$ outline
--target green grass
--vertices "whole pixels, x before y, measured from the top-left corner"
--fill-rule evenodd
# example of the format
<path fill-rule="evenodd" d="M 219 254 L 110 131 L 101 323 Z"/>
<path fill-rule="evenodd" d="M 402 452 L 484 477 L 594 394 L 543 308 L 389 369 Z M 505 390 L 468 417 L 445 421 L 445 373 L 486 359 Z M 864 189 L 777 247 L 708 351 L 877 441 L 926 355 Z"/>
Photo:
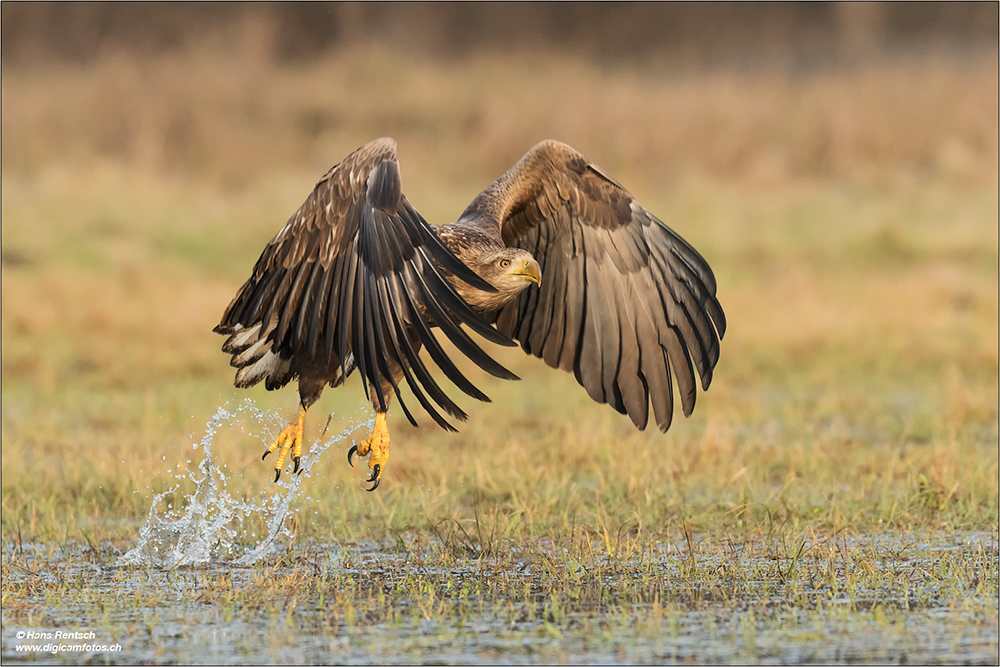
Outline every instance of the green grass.
<path fill-rule="evenodd" d="M 190 77 L 191 56 L 129 64 L 110 57 L 82 70 L 4 71 L 2 214 L 2 511 L 4 660 L 15 659 L 11 629 L 68 627 L 76 622 L 127 645 L 123 661 L 205 661 L 193 648 L 222 633 L 216 660 L 329 661 L 495 661 L 514 654 L 524 661 L 711 661 L 988 660 L 996 652 L 998 499 L 996 57 L 817 72 L 798 82 L 775 74 L 678 76 L 648 71 L 606 71 L 555 58 L 525 81 L 486 60 L 446 65 L 415 59 L 401 70 L 393 53 L 342 53 L 297 71 L 253 64 L 273 95 L 261 101 L 227 61 L 210 58 Z M 218 406 L 250 399 L 280 420 L 295 413 L 297 392 L 238 391 L 212 328 L 264 245 L 328 166 L 362 142 L 386 133 L 399 140 L 405 193 L 430 221 L 451 221 L 476 193 L 543 135 L 565 139 L 608 170 L 711 261 L 729 324 L 714 382 L 687 421 L 677 414 L 670 433 L 636 432 L 628 419 L 590 401 L 573 379 L 511 349 L 495 355 L 525 381 L 502 383 L 469 371 L 494 402 L 459 401 L 471 415 L 458 434 L 446 434 L 424 419 L 416 430 L 391 410 L 392 456 L 377 494 L 362 491 L 363 471 L 346 466 L 347 440 L 328 451 L 305 482 L 287 552 L 249 569 L 110 567 L 134 543 L 151 501 L 201 460 L 193 445 Z M 273 490 L 271 467 L 259 459 L 268 435 L 253 425 L 221 430 L 211 444 L 233 494 L 256 499 Z M 369 416 L 357 379 L 326 393 L 308 418 L 307 439 Z M 179 146 L 164 142 L 170 128 L 187 127 Z M 237 539 L 250 547 L 259 521 Z"/>

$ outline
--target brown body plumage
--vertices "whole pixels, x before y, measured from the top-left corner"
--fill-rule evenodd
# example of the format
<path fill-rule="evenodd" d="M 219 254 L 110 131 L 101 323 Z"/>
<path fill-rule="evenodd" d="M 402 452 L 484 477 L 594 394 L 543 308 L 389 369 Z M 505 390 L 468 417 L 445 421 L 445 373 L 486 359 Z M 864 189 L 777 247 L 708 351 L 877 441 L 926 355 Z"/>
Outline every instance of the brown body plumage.
<path fill-rule="evenodd" d="M 425 411 L 443 428 L 454 430 L 437 408 L 462 421 L 467 416 L 436 383 L 419 354 L 421 348 L 459 389 L 478 400 L 489 400 L 452 363 L 429 330 L 435 326 L 481 368 L 498 377 L 516 379 L 466 335 L 463 324 L 493 343 L 513 345 L 512 339 L 552 367 L 570 371 L 593 399 L 628 414 L 639 429 L 646 427 L 651 403 L 656 424 L 666 431 L 673 415 L 672 367 L 684 413 L 689 416 L 695 404 L 695 370 L 707 390 L 726 327 L 712 271 L 700 255 L 668 227 L 638 204 L 623 187 L 569 146 L 551 140 L 540 143 L 471 203 L 457 222 L 431 228 L 403 196 L 393 140 L 379 138 L 356 151 L 327 173 L 298 211 L 268 244 L 250 276 L 227 309 L 215 331 L 229 337 L 223 347 L 238 369 L 235 386 L 250 386 L 262 380 L 270 390 L 299 377 L 300 421 L 326 385 L 337 386 L 357 367 L 383 426 L 390 398 L 396 395 L 410 423 L 417 423 L 398 392 L 403 379 Z M 385 452 L 372 467 L 376 487 L 389 449 L 387 431 L 360 444 L 359 454 Z M 286 439 L 294 438 L 296 463 L 301 450 L 301 426 Z M 276 469 L 280 468 L 290 444 L 283 444 Z M 268 451 L 283 443 L 284 432 Z"/>

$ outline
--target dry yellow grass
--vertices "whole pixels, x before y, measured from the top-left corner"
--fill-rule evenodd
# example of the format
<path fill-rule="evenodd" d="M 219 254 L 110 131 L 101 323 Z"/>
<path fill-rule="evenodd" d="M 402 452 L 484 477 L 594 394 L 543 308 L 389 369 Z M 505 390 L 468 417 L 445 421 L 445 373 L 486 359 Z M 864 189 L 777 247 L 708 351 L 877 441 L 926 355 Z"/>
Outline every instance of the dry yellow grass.
<path fill-rule="evenodd" d="M 664 179 L 698 175 L 780 185 L 790 180 L 838 178 L 867 184 L 902 177 L 942 177 L 983 185 L 997 180 L 997 66 L 995 53 L 955 55 L 944 51 L 841 67 L 687 72 L 653 59 L 639 66 L 595 64 L 549 52 L 518 52 L 501 59 L 487 53 L 454 63 L 374 47 L 345 50 L 295 67 L 278 67 L 246 50 L 237 56 L 203 50 L 148 59 L 108 56 L 88 67 L 5 68 L 3 80 L 4 168 L 18 172 L 55 163 L 81 165 L 105 156 L 154 173 L 174 171 L 240 185 L 285 172 L 320 173 L 340 156 L 376 135 L 390 135 L 400 140 L 409 189 L 441 197 L 441 187 L 478 186 L 483 177 L 494 177 L 540 138 L 556 137 L 599 157 L 606 168 L 622 174 L 637 187 L 661 187 Z"/>

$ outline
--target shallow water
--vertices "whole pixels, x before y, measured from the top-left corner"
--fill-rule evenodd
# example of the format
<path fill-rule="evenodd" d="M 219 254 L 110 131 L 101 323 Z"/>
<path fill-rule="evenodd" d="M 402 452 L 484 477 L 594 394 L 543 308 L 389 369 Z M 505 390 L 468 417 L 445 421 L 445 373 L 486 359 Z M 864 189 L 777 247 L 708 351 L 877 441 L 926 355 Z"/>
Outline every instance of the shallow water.
<path fill-rule="evenodd" d="M 169 569 L 86 562 L 87 554 L 53 559 L 42 545 L 25 545 L 10 576 L 54 584 L 58 579 L 67 595 L 44 594 L 17 602 L 38 607 L 30 623 L 3 623 L 3 662 L 168 662 L 237 664 L 254 663 L 473 663 L 830 662 L 997 663 L 996 535 L 968 533 L 946 539 L 888 544 L 910 554 L 907 568 L 928 572 L 944 559 L 987 567 L 994 581 L 964 591 L 941 585 L 931 576 L 901 597 L 892 587 L 855 587 L 852 591 L 810 590 L 808 572 L 803 572 L 794 588 L 771 580 L 748 580 L 728 590 L 686 571 L 682 557 L 663 553 L 650 562 L 616 564 L 618 575 L 601 574 L 605 593 L 576 601 L 525 568 L 538 568 L 537 554 L 504 559 L 501 573 L 482 561 L 459 561 L 448 567 L 379 545 L 309 544 L 282 573 L 285 583 L 271 576 L 268 565 L 206 564 Z M 18 646 L 45 643 L 17 637 L 21 632 L 52 633 L 61 630 L 95 632 L 94 644 L 121 644 L 120 652 L 23 652 Z M 636 580 L 651 581 L 659 588 L 659 598 L 649 602 L 630 601 Z M 513 576 L 512 592 L 523 583 L 531 589 L 523 596 L 490 591 L 491 584 Z M 743 557 L 742 567 L 768 572 L 773 559 Z M 725 556 L 706 556 L 699 566 L 705 573 L 724 564 Z"/>
<path fill-rule="evenodd" d="M 237 664 L 298 663 L 581 663 L 953 663 L 998 664 L 998 534 L 960 533 L 833 536 L 784 548 L 762 541 L 737 543 L 693 535 L 687 549 L 675 546 L 682 540 L 649 543 L 626 557 L 584 551 L 574 542 L 525 541 L 488 557 L 458 553 L 430 537 L 398 537 L 389 544 L 296 543 L 284 520 L 294 511 L 302 477 L 287 475 L 268 498 L 239 499 L 227 490 L 227 476 L 212 461 L 212 441 L 219 429 L 240 417 L 257 429 L 281 420 L 245 402 L 234 410 L 219 409 L 194 447 L 202 458 L 193 472 L 177 473 L 178 487 L 157 493 L 133 548 L 119 557 L 111 545 L 3 545 L 5 586 L 18 593 L 3 601 L 2 661 L 33 663 L 176 663 Z M 340 434 L 316 441 L 303 461 L 303 478 L 322 454 L 357 427 L 353 425 Z M 268 526 L 265 535 L 250 535 L 250 524 Z M 81 632 L 83 639 L 62 639 L 58 632 Z"/>
<path fill-rule="evenodd" d="M 275 484 L 283 490 L 260 499 L 239 499 L 227 490 L 228 476 L 213 460 L 212 442 L 221 427 L 231 425 L 240 418 L 249 418 L 259 431 L 280 421 L 280 417 L 260 410 L 251 399 L 245 399 L 233 412 L 221 406 L 207 424 L 204 436 L 193 448 L 201 451 L 201 459 L 195 473 L 183 472 L 174 476 L 177 480 L 194 482 L 194 490 L 173 506 L 163 507 L 166 498 L 175 496 L 179 486 L 155 495 L 135 546 L 117 560 L 119 566 L 151 565 L 166 568 L 215 562 L 230 562 L 235 565 L 250 565 L 268 556 L 284 551 L 283 539 L 292 540 L 294 535 L 286 526 L 286 519 L 293 513 L 292 504 L 301 491 L 303 479 L 308 478 L 314 465 L 330 447 L 343 441 L 359 424 L 352 423 L 342 433 L 317 441 L 302 458 L 302 464 L 297 474 L 286 475 Z M 245 525 L 258 516 L 266 520 L 268 532 L 236 558 L 231 557 L 248 535 Z"/>

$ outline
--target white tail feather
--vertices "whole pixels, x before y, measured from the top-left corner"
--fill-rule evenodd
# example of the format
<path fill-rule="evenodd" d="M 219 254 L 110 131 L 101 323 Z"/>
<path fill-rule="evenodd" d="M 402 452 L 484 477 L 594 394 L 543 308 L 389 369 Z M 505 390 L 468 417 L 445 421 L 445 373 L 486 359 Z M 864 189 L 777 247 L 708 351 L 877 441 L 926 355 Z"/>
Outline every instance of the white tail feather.
<path fill-rule="evenodd" d="M 248 348 L 238 354 L 234 355 L 231 361 L 233 367 L 241 368 L 252 364 L 262 358 L 271 348 L 272 341 L 268 339 L 263 339 L 258 341 Z"/>
<path fill-rule="evenodd" d="M 282 379 L 287 375 L 290 365 L 290 359 L 282 359 L 272 351 L 268 351 L 261 358 L 251 365 L 240 368 L 236 375 L 234 383 L 236 387 L 243 388 L 253 386 L 265 378 L 269 379 L 269 384 L 273 382 L 283 384 Z"/>
<path fill-rule="evenodd" d="M 230 354 L 237 354 L 243 351 L 248 347 L 256 343 L 259 337 L 261 326 L 260 322 L 258 324 L 248 329 L 244 330 L 238 324 L 236 331 L 224 344 L 222 348 L 223 352 Z"/>

